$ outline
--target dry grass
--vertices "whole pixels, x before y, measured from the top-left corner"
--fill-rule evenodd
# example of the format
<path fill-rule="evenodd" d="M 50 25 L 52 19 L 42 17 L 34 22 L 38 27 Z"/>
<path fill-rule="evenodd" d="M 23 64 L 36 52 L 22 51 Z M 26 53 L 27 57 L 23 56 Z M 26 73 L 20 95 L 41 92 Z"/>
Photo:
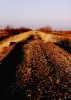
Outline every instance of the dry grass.
<path fill-rule="evenodd" d="M 67 47 L 71 46 L 71 41 L 70 43 L 71 39 L 69 36 L 65 35 L 52 34 L 51 32 L 51 34 L 49 33 L 47 34 L 43 32 L 37 31 L 28 31 L 30 32 L 21 33 L 17 35 L 9 37 L 10 38 L 4 39 L 4 40 L 0 42 L 0 57 L 3 53 L 1 52 L 5 52 L 2 50 L 6 50 L 2 48 L 9 47 L 11 42 L 16 42 L 17 43 L 23 41 L 24 41 L 30 37 L 32 36 L 37 37 L 44 41 L 46 44 L 46 42 L 59 43 L 60 45 L 61 41 L 68 41 L 66 42 L 68 43 L 65 42 L 64 46 L 65 45 L 69 46 Z"/>

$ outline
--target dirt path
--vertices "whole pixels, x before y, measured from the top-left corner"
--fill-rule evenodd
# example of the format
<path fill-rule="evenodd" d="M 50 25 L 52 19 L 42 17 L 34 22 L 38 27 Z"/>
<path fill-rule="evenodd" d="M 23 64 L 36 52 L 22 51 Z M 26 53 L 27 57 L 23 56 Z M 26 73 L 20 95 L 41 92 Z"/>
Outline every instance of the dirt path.
<path fill-rule="evenodd" d="M 69 54 L 65 51 L 52 43 L 43 43 L 43 41 L 39 40 L 34 40 L 32 41 L 27 44 L 23 45 L 24 58 L 23 61 L 25 61 L 21 64 L 23 65 L 18 66 L 17 75 L 17 81 L 22 88 L 23 86 L 25 90 L 26 85 L 28 87 L 25 93 L 27 94 L 26 99 L 31 97 L 32 98 L 34 99 L 32 100 L 40 100 L 41 97 L 44 100 L 45 100 L 46 97 L 49 100 L 55 100 L 59 99 L 63 100 L 65 98 L 70 99 L 71 97 L 71 85 L 70 87 L 71 83 L 71 55 Z M 30 91 L 28 94 L 27 91 Z M 30 97 L 27 96 L 30 95 Z"/>

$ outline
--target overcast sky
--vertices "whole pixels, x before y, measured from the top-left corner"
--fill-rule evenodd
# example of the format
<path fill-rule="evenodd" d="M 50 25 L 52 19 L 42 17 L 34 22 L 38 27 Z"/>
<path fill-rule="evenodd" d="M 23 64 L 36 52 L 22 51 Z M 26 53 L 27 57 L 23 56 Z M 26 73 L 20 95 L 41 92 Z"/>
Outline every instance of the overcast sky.
<path fill-rule="evenodd" d="M 61 28 L 71 29 L 71 0 L 0 0 L 0 26 L 10 25 L 13 26 L 24 26 L 31 27 L 35 28 L 41 26 L 39 27 L 50 25 L 54 28 L 59 28 L 63 27 Z"/>

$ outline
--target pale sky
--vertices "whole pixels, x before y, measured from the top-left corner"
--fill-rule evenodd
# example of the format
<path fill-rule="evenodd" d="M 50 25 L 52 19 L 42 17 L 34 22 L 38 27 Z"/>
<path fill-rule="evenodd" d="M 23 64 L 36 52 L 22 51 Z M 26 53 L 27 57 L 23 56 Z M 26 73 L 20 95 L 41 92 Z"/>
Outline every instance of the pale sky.
<path fill-rule="evenodd" d="M 67 29 L 71 29 L 71 0 L 0 0 L 0 27 L 2 26 L 9 25 L 14 26 L 18 26 L 33 27 L 33 28 L 47 26 L 49 25 L 56 29 L 61 28 Z"/>

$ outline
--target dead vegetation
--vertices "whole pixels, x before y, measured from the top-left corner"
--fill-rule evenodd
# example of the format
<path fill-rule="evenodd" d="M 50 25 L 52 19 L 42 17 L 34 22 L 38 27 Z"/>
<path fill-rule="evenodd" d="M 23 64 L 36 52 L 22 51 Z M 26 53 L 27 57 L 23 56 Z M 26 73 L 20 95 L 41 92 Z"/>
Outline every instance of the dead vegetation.
<path fill-rule="evenodd" d="M 18 34 L 22 32 L 27 32 L 32 30 L 33 29 L 23 27 L 17 28 L 13 28 L 9 26 L 4 27 L 6 28 L 0 30 L 0 40 L 3 40 L 4 39 L 12 36 Z"/>

